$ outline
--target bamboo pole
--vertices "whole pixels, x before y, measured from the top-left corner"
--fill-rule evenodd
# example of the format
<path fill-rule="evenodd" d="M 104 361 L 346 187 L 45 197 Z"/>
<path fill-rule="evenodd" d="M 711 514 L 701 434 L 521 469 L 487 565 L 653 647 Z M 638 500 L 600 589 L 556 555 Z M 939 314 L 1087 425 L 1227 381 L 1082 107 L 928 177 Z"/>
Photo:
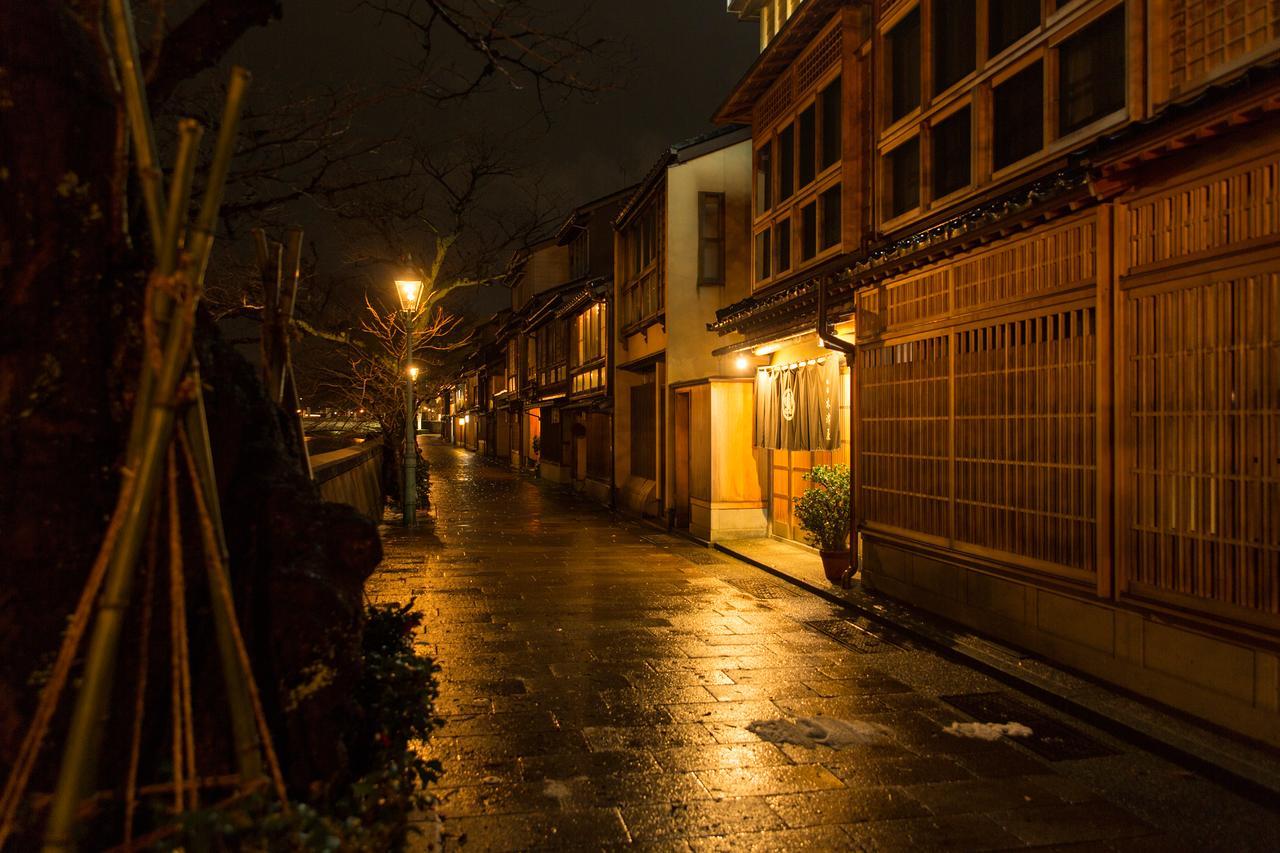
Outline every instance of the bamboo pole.
<path fill-rule="evenodd" d="M 176 269 L 182 235 L 182 225 L 189 202 L 199 144 L 203 134 L 203 127 L 193 119 L 182 119 L 179 123 L 179 141 L 169 198 L 164 219 L 162 243 L 158 249 L 158 271 L 163 276 L 171 276 Z M 142 431 L 146 423 L 146 415 L 150 407 L 154 374 L 144 369 L 139 378 L 126 453 L 126 466 L 132 468 L 136 463 L 136 453 L 142 442 Z M 164 338 L 172 308 L 172 298 L 163 288 L 156 288 L 147 307 L 152 313 L 152 328 L 157 340 Z"/>
<path fill-rule="evenodd" d="M 135 146 L 140 185 L 154 246 L 157 253 L 162 252 L 164 212 L 162 178 L 156 144 L 142 76 L 130 3 L 125 0 L 109 0 L 108 9 L 121 85 Z"/>
<path fill-rule="evenodd" d="M 191 283 L 191 291 L 170 318 L 157 383 L 147 413 L 136 463 L 125 474 L 137 478 L 123 513 L 121 529 L 112 557 L 89 644 L 82 681 L 74 710 L 46 830 L 44 849 L 53 852 L 74 847 L 73 833 L 78 805 L 88 791 L 107 716 L 124 614 L 131 594 L 134 570 L 158 486 L 160 464 L 172 440 L 179 385 L 190 361 L 196 305 L 212 245 L 212 231 L 221 201 L 249 74 L 239 67 L 233 73 L 222 125 L 192 245 L 192 257 L 182 270 Z M 113 23 L 118 31 L 121 0 L 112 0 Z M 225 618 L 225 609 L 214 603 L 215 621 Z M 123 55 L 137 56 L 132 42 L 123 46 Z M 144 359 L 143 374 L 150 372 L 151 364 Z M 207 496 L 210 485 L 202 482 Z"/>

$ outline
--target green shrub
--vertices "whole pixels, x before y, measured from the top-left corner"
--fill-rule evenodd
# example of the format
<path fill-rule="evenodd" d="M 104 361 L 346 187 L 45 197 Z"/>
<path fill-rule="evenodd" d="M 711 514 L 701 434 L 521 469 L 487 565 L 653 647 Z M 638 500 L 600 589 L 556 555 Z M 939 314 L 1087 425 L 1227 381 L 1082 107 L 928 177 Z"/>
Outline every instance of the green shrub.
<path fill-rule="evenodd" d="M 793 499 L 795 515 L 812 545 L 823 551 L 844 551 L 849 532 L 850 516 L 850 468 L 846 465 L 839 464 L 828 466 L 816 466 L 802 478 L 814 485 L 807 489 L 802 496 Z"/>
<path fill-rule="evenodd" d="M 434 713 L 439 667 L 428 657 L 418 654 L 413 643 L 421 631 L 422 613 L 412 612 L 412 600 L 408 605 L 368 606 L 363 638 L 363 668 L 356 698 L 363 712 L 362 723 L 354 727 L 349 743 L 354 781 L 316 802 L 292 802 L 287 814 L 269 793 L 256 793 L 228 805 L 184 813 L 176 831 L 159 842 L 160 849 L 275 851 L 350 851 L 373 853 L 403 849 L 413 814 L 429 808 L 434 801 L 427 788 L 442 772 L 438 762 L 425 760 L 418 750 L 441 722 Z"/>

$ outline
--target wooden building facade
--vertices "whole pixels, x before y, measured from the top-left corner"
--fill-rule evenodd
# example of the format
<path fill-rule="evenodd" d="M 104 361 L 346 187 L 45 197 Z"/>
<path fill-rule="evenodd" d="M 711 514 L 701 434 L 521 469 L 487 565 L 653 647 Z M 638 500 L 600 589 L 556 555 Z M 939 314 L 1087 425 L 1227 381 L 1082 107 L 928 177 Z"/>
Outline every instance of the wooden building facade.
<path fill-rule="evenodd" d="M 793 211 L 764 215 L 783 189 L 756 185 L 755 293 L 716 319 L 738 352 L 805 331 L 821 283 L 855 345 L 849 395 L 855 519 L 864 584 L 1271 744 L 1280 744 L 1280 145 L 1280 7 L 1263 0 L 888 0 L 866 2 L 731 3 L 743 16 L 772 16 L 763 53 L 720 112 L 726 122 L 752 116 L 757 163 L 784 148 L 773 99 L 790 84 L 793 101 L 805 58 L 820 54 L 830 33 L 840 31 L 846 165 L 815 166 L 816 255 L 802 210 L 800 232 L 786 227 L 795 274 L 783 277 L 776 236 Z M 824 189 L 837 173 L 843 186 L 841 245 L 824 250 Z M 822 75 L 795 108 L 813 98 L 822 139 Z M 771 254 L 758 240 L 769 229 Z"/>

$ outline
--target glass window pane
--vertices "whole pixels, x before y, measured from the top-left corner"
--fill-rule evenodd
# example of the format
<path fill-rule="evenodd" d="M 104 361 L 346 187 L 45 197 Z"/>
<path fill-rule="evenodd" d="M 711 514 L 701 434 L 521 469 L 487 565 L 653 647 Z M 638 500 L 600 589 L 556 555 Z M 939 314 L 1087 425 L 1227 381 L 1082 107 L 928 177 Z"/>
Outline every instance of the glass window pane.
<path fill-rule="evenodd" d="M 775 225 L 776 239 L 776 268 L 779 273 L 785 272 L 791 268 L 791 225 L 789 219 L 782 219 Z"/>
<path fill-rule="evenodd" d="M 920 202 L 920 160 L 919 137 L 917 136 L 902 144 L 888 154 L 891 189 L 890 211 L 892 216 L 896 216 L 918 207 Z"/>
<path fill-rule="evenodd" d="M 798 182 L 801 189 L 811 183 L 816 175 L 816 113 L 815 106 L 811 105 L 801 113 L 798 121 L 799 129 Z"/>
<path fill-rule="evenodd" d="M 841 186 L 838 184 L 823 192 L 820 198 L 822 211 L 821 238 L 821 249 L 826 249 L 841 243 Z"/>
<path fill-rule="evenodd" d="M 1037 62 L 995 87 L 993 94 L 994 150 L 994 168 L 1000 169 L 1039 151 L 1043 146 L 1043 63 Z"/>
<path fill-rule="evenodd" d="M 1038 26 L 1040 22 L 1040 0 L 988 0 L 989 7 L 988 16 L 989 44 L 988 55 L 994 56 Z"/>
<path fill-rule="evenodd" d="M 801 232 L 800 236 L 802 261 L 807 261 L 817 254 L 817 207 L 815 203 L 810 203 L 801 209 Z"/>
<path fill-rule="evenodd" d="M 779 133 L 778 140 L 779 179 L 778 197 L 781 202 L 790 198 L 794 193 L 795 175 L 795 136 L 794 125 L 788 125 Z"/>
<path fill-rule="evenodd" d="M 910 12 L 890 30 L 887 36 L 890 60 L 890 120 L 896 120 L 920 105 L 921 95 L 920 16 L 918 7 Z"/>
<path fill-rule="evenodd" d="M 971 147 L 970 128 L 970 109 L 965 107 L 939 123 L 933 130 L 933 198 L 939 198 L 970 184 Z"/>
<path fill-rule="evenodd" d="M 820 165 L 824 169 L 841 159 L 842 135 L 842 95 L 841 80 L 838 76 L 819 96 L 821 106 L 822 134 L 821 157 Z"/>
<path fill-rule="evenodd" d="M 755 210 L 757 215 L 761 214 L 773 207 L 772 194 L 772 143 L 766 143 L 757 150 L 756 165 L 756 181 L 755 188 L 756 206 Z"/>
<path fill-rule="evenodd" d="M 1059 51 L 1059 135 L 1065 135 L 1125 106 L 1126 83 L 1124 6 L 1123 4 L 1086 27 L 1063 44 Z"/>
<path fill-rule="evenodd" d="M 770 230 L 766 230 L 756 235 L 756 281 L 763 281 L 771 276 L 771 249 Z"/>
<path fill-rule="evenodd" d="M 933 23 L 934 93 L 942 92 L 974 69 L 976 49 L 976 17 L 975 0 L 946 0 L 932 4 Z"/>

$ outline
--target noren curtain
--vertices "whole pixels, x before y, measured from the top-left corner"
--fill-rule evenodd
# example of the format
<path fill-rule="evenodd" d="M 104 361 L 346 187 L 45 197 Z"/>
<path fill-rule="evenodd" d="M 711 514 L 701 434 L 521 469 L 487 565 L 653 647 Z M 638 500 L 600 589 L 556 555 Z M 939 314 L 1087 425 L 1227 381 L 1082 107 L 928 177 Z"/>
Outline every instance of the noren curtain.
<path fill-rule="evenodd" d="M 753 426 L 753 446 L 768 449 L 793 450 L 837 450 L 840 446 L 840 378 L 839 359 L 829 356 L 817 364 L 787 367 L 782 369 L 762 369 L 757 372 Z"/>

